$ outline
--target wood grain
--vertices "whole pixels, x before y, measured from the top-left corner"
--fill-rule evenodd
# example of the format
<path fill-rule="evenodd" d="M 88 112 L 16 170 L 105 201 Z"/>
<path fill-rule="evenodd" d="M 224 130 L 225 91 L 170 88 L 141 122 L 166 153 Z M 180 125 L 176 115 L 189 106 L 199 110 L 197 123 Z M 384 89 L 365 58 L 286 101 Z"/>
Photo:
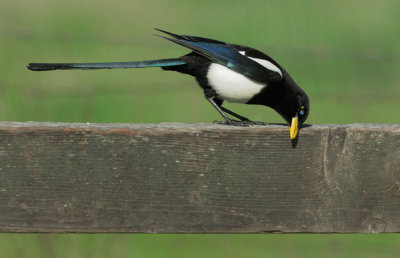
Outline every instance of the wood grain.
<path fill-rule="evenodd" d="M 95 124 L 36 123 L 0 122 L 0 232 L 178 232 L 201 233 L 224 232 L 228 233 L 253 232 L 400 232 L 400 125 L 378 124 L 327 125 L 314 125 L 301 130 L 297 148 L 292 148 L 287 127 L 279 125 L 256 126 L 244 128 L 209 124 Z"/>

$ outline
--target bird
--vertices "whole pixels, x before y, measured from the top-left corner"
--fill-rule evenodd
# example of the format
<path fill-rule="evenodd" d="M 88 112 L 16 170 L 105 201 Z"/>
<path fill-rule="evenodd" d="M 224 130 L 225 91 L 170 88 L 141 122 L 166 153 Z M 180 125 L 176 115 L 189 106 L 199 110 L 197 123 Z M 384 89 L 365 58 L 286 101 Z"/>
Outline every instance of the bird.
<path fill-rule="evenodd" d="M 310 104 L 308 96 L 295 82 L 286 70 L 273 59 L 266 54 L 251 47 L 228 43 L 221 41 L 203 37 L 182 35 L 175 34 L 164 30 L 154 28 L 164 35 L 155 35 L 192 50 L 188 54 L 175 58 L 128 62 L 88 63 L 29 63 L 28 69 L 35 71 L 82 69 L 144 68 L 149 67 L 160 67 L 164 70 L 177 72 L 193 76 L 203 91 L 206 99 L 219 113 L 228 125 L 247 126 L 257 123 L 222 106 L 224 101 L 235 103 L 262 105 L 274 109 L 289 125 L 289 134 L 292 141 L 296 140 L 298 135 L 300 126 L 305 122 L 309 114 Z M 228 114 L 234 117 L 239 120 L 231 119 Z"/>

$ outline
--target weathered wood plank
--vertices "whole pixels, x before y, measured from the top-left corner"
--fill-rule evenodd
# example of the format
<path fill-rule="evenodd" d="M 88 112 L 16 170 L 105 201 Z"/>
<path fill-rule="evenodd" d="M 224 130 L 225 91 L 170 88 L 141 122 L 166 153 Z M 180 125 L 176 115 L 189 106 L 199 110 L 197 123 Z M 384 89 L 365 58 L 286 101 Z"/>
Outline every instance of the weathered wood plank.
<path fill-rule="evenodd" d="M 400 125 L 369 125 L 365 124 L 345 125 L 316 125 L 302 129 L 296 149 L 291 146 L 287 127 L 275 125 L 244 128 L 205 124 L 84 124 L 0 122 L 0 232 L 400 232 Z"/>

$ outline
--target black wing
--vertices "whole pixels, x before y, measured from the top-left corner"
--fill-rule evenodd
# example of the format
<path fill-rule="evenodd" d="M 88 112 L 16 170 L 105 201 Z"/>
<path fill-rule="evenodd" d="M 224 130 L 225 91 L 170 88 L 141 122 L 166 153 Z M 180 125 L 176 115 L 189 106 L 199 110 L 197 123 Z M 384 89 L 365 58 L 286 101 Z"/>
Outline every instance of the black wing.
<path fill-rule="evenodd" d="M 192 36 L 180 35 L 157 29 L 158 30 L 173 37 L 171 38 L 160 36 L 161 37 L 188 48 L 214 62 L 225 66 L 234 71 L 244 75 L 253 80 L 262 83 L 267 83 L 274 81 L 282 80 L 281 74 L 276 71 L 271 70 L 248 57 L 254 57 L 249 54 L 257 55 L 254 58 L 264 59 L 270 62 L 271 58 L 259 51 L 250 48 L 244 47 L 238 45 L 228 44 L 224 42 L 206 38 Z M 239 51 L 245 51 L 246 55 L 239 53 Z M 280 68 L 274 60 L 273 64 Z"/>

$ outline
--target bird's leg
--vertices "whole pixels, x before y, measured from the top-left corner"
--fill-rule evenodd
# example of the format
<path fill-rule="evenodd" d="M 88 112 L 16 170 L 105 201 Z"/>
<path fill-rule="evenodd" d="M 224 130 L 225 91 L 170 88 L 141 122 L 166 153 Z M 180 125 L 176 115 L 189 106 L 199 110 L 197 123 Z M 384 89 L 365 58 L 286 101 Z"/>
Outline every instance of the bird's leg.
<path fill-rule="evenodd" d="M 233 125 L 233 121 L 221 110 L 220 106 L 216 104 L 212 97 L 206 97 L 206 98 L 212 105 L 222 116 L 226 121 L 226 123 L 231 125 L 232 123 Z"/>
<path fill-rule="evenodd" d="M 242 121 L 234 121 L 235 125 L 241 126 L 258 125 L 265 125 L 265 123 L 261 122 L 256 122 L 252 121 L 245 117 L 239 115 L 221 106 L 219 106 L 221 109 L 223 111 L 241 120 Z"/>
<path fill-rule="evenodd" d="M 212 98 L 206 97 L 206 98 L 213 106 L 223 117 L 228 125 L 241 126 L 246 126 L 258 124 L 257 122 L 253 122 L 244 117 L 237 114 L 223 107 Z M 228 117 L 224 112 L 225 112 L 241 120 L 242 121 L 233 120 Z M 216 123 L 220 123 L 222 122 L 218 122 Z"/>
<path fill-rule="evenodd" d="M 212 105 L 222 116 L 225 120 L 227 124 L 231 125 L 242 126 L 247 126 L 252 125 L 257 123 L 251 121 L 247 118 L 239 115 L 223 107 L 222 106 L 223 100 L 220 99 L 216 97 L 216 94 L 214 90 L 210 88 L 205 88 L 204 91 L 205 97 Z M 241 120 L 242 121 L 233 120 L 228 117 L 224 112 L 225 112 Z"/>
<path fill-rule="evenodd" d="M 221 110 L 220 105 L 222 104 L 222 100 L 216 99 L 216 101 L 214 99 L 216 94 L 214 90 L 212 88 L 205 86 L 207 87 L 203 87 L 204 91 L 205 98 L 209 101 L 212 105 L 222 116 L 225 120 L 227 124 L 231 124 L 233 123 L 231 119 Z M 217 100 L 218 104 L 216 103 Z"/>
<path fill-rule="evenodd" d="M 222 109 L 221 110 L 239 119 L 244 122 L 251 122 L 248 118 L 241 116 L 225 108 L 220 105 L 218 106 Z"/>

